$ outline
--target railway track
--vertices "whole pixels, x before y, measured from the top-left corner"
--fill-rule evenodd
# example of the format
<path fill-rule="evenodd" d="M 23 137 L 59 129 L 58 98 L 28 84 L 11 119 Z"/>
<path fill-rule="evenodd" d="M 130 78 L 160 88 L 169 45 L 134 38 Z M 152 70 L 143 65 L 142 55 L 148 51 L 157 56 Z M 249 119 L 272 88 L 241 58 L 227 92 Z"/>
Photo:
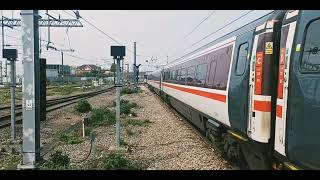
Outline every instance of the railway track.
<path fill-rule="evenodd" d="M 109 91 L 113 89 L 114 89 L 114 87 L 110 87 L 108 88 L 92 92 L 85 93 L 81 94 L 75 95 L 59 98 L 48 100 L 47 99 L 46 107 L 47 105 L 47 110 L 45 111 L 49 112 L 75 103 L 81 100 L 89 98 Z M 10 121 L 11 115 L 9 114 L 5 114 L 7 115 L 0 116 L 0 128 L 2 128 L 10 126 Z M 17 104 L 16 107 L 16 123 L 18 123 L 22 121 L 22 104 Z M 0 111 L 6 110 L 10 110 L 11 106 L 3 106 L 5 107 L 0 107 Z"/>

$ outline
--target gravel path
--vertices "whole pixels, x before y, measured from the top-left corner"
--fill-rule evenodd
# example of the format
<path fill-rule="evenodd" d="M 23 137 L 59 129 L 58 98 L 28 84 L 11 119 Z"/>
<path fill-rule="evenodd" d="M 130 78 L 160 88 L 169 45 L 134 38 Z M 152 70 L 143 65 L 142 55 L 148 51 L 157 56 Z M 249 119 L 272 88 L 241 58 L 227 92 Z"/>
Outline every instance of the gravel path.
<path fill-rule="evenodd" d="M 180 119 L 166 106 L 163 103 L 156 95 L 150 92 L 146 87 L 142 86 L 140 87 L 145 91 L 138 96 L 130 96 L 129 100 L 139 103 L 137 105 L 144 107 L 139 111 L 138 115 L 148 119 L 152 122 L 151 126 L 142 133 L 142 135 L 136 143 L 133 151 L 132 156 L 143 159 L 146 159 L 150 161 L 148 169 L 180 170 L 201 169 L 232 169 L 232 167 L 211 147 L 199 137 L 199 135 L 195 134 L 191 128 Z"/>

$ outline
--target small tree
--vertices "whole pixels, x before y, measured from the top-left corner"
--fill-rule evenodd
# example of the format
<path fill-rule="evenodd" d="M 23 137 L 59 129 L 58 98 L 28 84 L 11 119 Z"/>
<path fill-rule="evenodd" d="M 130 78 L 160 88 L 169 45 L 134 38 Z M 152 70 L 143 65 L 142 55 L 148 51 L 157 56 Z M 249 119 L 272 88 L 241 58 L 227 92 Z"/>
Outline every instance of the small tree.
<path fill-rule="evenodd" d="M 116 72 L 116 64 L 114 63 L 112 63 L 110 70 L 112 72 Z"/>
<path fill-rule="evenodd" d="M 86 100 L 82 100 L 78 102 L 75 107 L 75 110 L 80 113 L 86 113 L 92 110 L 91 104 Z"/>

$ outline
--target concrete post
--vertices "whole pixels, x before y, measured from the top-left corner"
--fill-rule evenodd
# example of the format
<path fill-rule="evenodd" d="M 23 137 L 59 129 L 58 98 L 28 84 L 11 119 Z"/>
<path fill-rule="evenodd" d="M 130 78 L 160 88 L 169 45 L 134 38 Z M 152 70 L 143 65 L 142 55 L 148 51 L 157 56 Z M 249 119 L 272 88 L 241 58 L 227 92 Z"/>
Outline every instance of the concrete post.
<path fill-rule="evenodd" d="M 11 69 L 10 73 L 11 77 L 10 76 L 11 82 L 10 86 L 11 98 L 11 127 L 10 125 L 11 133 L 11 140 L 14 141 L 15 139 L 15 92 L 16 82 L 15 78 L 16 76 L 15 69 L 16 59 L 10 59 L 10 63 Z"/>
<path fill-rule="evenodd" d="M 23 148 L 23 157 L 22 164 L 17 167 L 20 169 L 32 169 L 35 167 L 35 163 L 39 160 L 40 156 L 40 106 L 40 72 L 39 49 L 39 43 L 38 10 L 22 10 L 21 13 L 22 41 L 23 47 L 23 81 Z"/>
<path fill-rule="evenodd" d="M 120 75 L 120 59 L 117 59 L 116 70 L 117 74 L 116 91 L 116 147 L 119 148 L 120 146 L 120 92 L 121 88 Z"/>

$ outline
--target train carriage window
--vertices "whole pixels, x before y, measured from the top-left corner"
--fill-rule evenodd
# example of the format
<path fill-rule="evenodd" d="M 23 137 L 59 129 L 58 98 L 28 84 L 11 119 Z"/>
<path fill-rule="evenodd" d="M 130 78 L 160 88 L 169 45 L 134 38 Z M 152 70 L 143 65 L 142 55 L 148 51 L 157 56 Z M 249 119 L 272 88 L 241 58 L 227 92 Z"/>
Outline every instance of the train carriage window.
<path fill-rule="evenodd" d="M 210 68 L 208 82 L 208 86 L 211 87 L 213 86 L 213 83 L 215 78 L 216 68 L 217 62 L 218 61 L 215 60 L 211 61 L 210 66 Z"/>
<path fill-rule="evenodd" d="M 180 81 L 181 73 L 180 75 L 181 70 L 179 69 L 177 70 L 176 71 L 176 81 L 179 82 Z"/>
<path fill-rule="evenodd" d="M 182 68 L 180 71 L 180 78 L 179 82 L 182 84 L 185 84 L 186 78 L 186 74 L 187 72 L 185 68 Z"/>
<path fill-rule="evenodd" d="M 320 20 L 316 20 L 311 23 L 307 28 L 307 30 L 304 42 L 303 54 L 301 64 L 301 68 L 302 72 L 307 72 L 311 73 L 320 72 L 320 36 L 319 32 L 320 24 Z"/>
<path fill-rule="evenodd" d="M 187 71 L 187 78 L 186 76 L 187 80 L 187 83 L 191 85 L 192 85 L 193 80 L 194 82 L 195 70 L 195 66 L 192 66 L 188 68 Z"/>
<path fill-rule="evenodd" d="M 244 74 L 247 62 L 248 48 L 248 43 L 243 43 L 245 44 L 241 44 L 238 50 L 238 53 L 236 67 L 236 75 L 239 75 L 240 76 Z"/>
<path fill-rule="evenodd" d="M 171 74 L 170 79 L 172 81 L 176 80 L 175 79 L 175 72 L 177 72 L 173 70 L 172 72 L 171 70 L 170 76 Z"/>
<path fill-rule="evenodd" d="M 201 64 L 197 65 L 196 72 L 196 80 L 195 80 L 198 85 L 204 85 L 206 80 L 207 70 L 208 67 L 206 63 L 205 64 Z"/>

